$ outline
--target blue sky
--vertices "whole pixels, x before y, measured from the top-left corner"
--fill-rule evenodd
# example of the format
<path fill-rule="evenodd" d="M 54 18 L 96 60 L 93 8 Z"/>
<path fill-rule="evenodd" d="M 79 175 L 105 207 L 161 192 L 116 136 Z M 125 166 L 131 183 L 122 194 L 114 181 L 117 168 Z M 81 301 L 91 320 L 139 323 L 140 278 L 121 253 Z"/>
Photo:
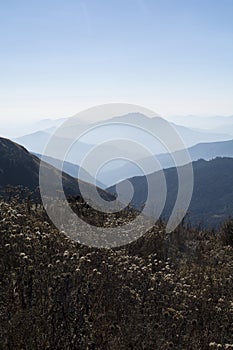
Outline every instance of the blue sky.
<path fill-rule="evenodd" d="M 63 0 L 7 0 L 0 3 L 0 118 L 8 120 L 54 118 L 70 116 L 87 107 L 102 103 L 115 102 L 136 103 L 152 109 L 162 115 L 189 114 L 233 114 L 233 0 Z"/>

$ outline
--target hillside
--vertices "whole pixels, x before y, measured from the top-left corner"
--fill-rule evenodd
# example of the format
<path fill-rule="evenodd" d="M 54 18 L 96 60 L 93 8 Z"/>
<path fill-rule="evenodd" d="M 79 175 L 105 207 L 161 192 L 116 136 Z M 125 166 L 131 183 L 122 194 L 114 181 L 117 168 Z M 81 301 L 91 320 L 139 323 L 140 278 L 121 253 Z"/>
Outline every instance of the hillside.
<path fill-rule="evenodd" d="M 59 174 L 59 170 L 45 162 L 41 162 L 40 159 L 30 153 L 23 147 L 7 139 L 0 138 L 0 189 L 2 194 L 7 185 L 27 187 L 29 190 L 34 191 L 39 187 L 39 171 L 41 165 L 48 175 L 49 176 Z M 62 173 L 62 179 L 64 190 L 67 196 L 72 195 L 80 195 L 78 181 L 66 173 Z M 56 184 L 50 184 L 49 189 L 50 193 L 47 194 L 53 195 L 56 194 Z M 83 182 L 87 192 L 91 194 L 93 190 L 93 185 Z M 103 197 L 108 198 L 112 198 L 109 194 L 102 190 L 99 190 Z"/>
<path fill-rule="evenodd" d="M 189 148 L 188 149 L 189 154 L 192 161 L 196 161 L 200 159 L 209 160 L 213 159 L 217 157 L 233 157 L 233 140 L 228 141 L 210 142 L 200 143 L 196 145 Z M 144 175 L 143 174 L 142 170 L 136 166 L 132 162 L 126 161 L 120 166 L 116 169 L 103 169 L 99 174 L 99 180 L 108 186 L 105 187 L 109 187 L 127 178 Z M 163 169 L 174 167 L 175 166 L 173 156 L 178 160 L 177 166 L 185 165 L 184 158 L 182 155 L 182 151 L 177 151 L 171 154 L 167 153 L 162 153 L 157 155 L 153 157 L 149 157 L 140 159 L 140 163 L 146 175 L 155 172 L 155 159 L 157 159 Z"/>
<path fill-rule="evenodd" d="M 233 158 L 216 158 L 216 159 L 209 161 L 200 160 L 193 163 L 194 177 L 194 187 L 193 194 L 189 210 L 189 218 L 194 225 L 202 224 L 208 226 L 214 227 L 224 221 L 225 219 L 233 214 Z M 177 193 L 177 172 L 176 168 L 164 169 L 164 172 L 167 184 L 167 194 L 168 192 L 166 203 L 162 216 L 163 218 L 168 219 L 175 202 Z M 147 197 L 147 181 L 145 175 L 128 179 L 134 187 L 134 196 L 131 204 L 136 208 L 141 208 Z M 147 175 L 155 185 L 158 184 L 159 174 L 158 172 Z M 115 185 L 107 189 L 111 192 L 115 194 Z"/>
<path fill-rule="evenodd" d="M 22 136 L 13 140 L 14 141 L 28 149 L 29 151 L 34 153 L 43 154 L 43 152 L 51 136 L 50 133 L 47 132 L 43 130 L 42 131 L 38 131 L 33 133 Z M 89 145 L 82 142 L 78 142 L 78 151 L 74 152 L 73 159 L 75 159 L 75 161 L 79 161 L 83 158 L 79 155 L 85 154 L 94 146 L 90 145 Z M 56 147 L 67 143 L 67 138 L 58 137 L 54 137 L 54 142 L 56 143 Z M 79 156 L 78 160 L 77 156 Z"/>
<path fill-rule="evenodd" d="M 63 164 L 63 171 L 67 174 L 68 174 L 74 178 L 78 178 L 83 181 L 87 182 L 93 185 L 96 185 L 101 188 L 104 189 L 106 186 L 97 180 L 97 181 L 86 171 L 83 168 L 82 173 L 82 177 L 80 177 L 79 170 L 80 170 L 80 166 L 74 164 L 66 161 L 64 161 Z M 43 157 L 43 160 L 47 163 L 59 169 L 60 165 L 61 167 L 61 163 L 58 159 L 51 157 L 47 156 L 42 156 L 41 154 L 35 154 L 35 156 L 36 156 L 40 159 Z"/>
<path fill-rule="evenodd" d="M 70 240 L 48 223 L 46 215 L 42 207 L 28 214 L 23 205 L 0 202 L 0 302 L 1 306 L 0 321 L 0 341 L 2 350 L 46 350 L 111 350 L 144 349 L 148 350 L 189 349 L 195 350 L 222 349 L 232 349 L 233 345 L 232 331 L 233 309 L 232 305 L 233 283 L 233 253 L 232 242 L 228 238 L 232 237 L 232 222 L 216 234 L 179 227 L 172 235 L 167 236 L 162 223 L 156 226 L 142 238 L 128 246 L 113 250 L 95 249 L 82 246 Z"/>
<path fill-rule="evenodd" d="M 196 145 L 189 148 L 188 149 L 189 154 L 192 161 L 196 161 L 200 159 L 209 160 L 210 160 L 217 157 L 233 157 L 233 139 L 228 141 L 208 142 L 204 143 L 200 143 Z M 166 168 L 174 166 L 174 163 L 172 159 L 172 156 L 168 154 L 161 154 L 157 156 L 163 168 Z M 179 152 L 174 152 L 174 154 L 178 159 L 179 157 L 179 153 L 181 152 L 177 151 Z M 180 165 L 185 165 L 183 164 L 177 164 Z"/>

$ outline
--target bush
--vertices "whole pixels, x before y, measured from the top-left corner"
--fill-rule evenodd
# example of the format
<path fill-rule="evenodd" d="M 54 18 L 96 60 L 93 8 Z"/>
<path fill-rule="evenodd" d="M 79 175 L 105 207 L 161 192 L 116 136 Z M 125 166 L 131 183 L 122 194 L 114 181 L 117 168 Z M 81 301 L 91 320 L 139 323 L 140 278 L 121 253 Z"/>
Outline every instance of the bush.
<path fill-rule="evenodd" d="M 29 212 L 24 204 L 0 202 L 0 350 L 131 350 L 153 350 L 182 349 L 203 350 L 219 348 L 228 349 L 232 345 L 233 299 L 233 248 L 225 245 L 211 232 L 180 227 L 169 236 L 161 223 L 154 226 L 145 236 L 128 246 L 111 250 L 88 248 L 72 241 L 59 232 L 49 221 L 42 207 L 33 208 Z M 231 233 L 232 226 L 228 222 L 224 230 Z M 120 221 L 128 219 L 125 212 Z"/>
<path fill-rule="evenodd" d="M 232 246 L 233 248 L 233 219 L 229 219 L 224 225 L 222 229 L 221 235 L 223 244 Z"/>

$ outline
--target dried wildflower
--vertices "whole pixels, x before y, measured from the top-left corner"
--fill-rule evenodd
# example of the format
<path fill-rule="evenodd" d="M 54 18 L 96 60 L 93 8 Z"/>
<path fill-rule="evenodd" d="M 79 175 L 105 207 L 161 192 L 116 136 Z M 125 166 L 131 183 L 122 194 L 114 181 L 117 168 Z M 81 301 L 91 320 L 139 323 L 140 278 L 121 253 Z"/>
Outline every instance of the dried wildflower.
<path fill-rule="evenodd" d="M 196 321 L 198 320 L 194 319 L 191 321 L 192 326 L 196 327 L 198 322 Z"/>

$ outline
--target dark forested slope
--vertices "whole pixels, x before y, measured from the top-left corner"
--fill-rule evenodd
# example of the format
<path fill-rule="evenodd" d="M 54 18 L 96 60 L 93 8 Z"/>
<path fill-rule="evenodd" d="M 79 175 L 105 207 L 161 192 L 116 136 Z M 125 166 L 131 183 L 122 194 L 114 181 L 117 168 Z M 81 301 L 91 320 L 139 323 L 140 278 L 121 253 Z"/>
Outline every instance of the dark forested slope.
<path fill-rule="evenodd" d="M 217 225 L 223 221 L 228 217 L 233 215 L 233 158 L 221 158 L 219 157 L 209 161 L 200 160 L 193 163 L 194 181 L 194 186 L 192 198 L 189 209 L 189 218 L 193 224 L 203 224 L 209 226 L 213 226 Z M 177 168 L 170 168 L 164 170 L 167 186 L 167 195 L 166 204 L 162 216 L 166 219 L 168 218 L 175 203 L 178 187 Z M 134 195 L 131 204 L 136 208 L 141 208 L 147 197 L 147 178 L 144 176 L 140 176 L 129 179 L 134 188 Z M 159 180 L 159 172 L 148 175 L 151 182 L 156 186 Z M 116 187 L 112 186 L 108 190 L 114 194 L 116 191 Z"/>

